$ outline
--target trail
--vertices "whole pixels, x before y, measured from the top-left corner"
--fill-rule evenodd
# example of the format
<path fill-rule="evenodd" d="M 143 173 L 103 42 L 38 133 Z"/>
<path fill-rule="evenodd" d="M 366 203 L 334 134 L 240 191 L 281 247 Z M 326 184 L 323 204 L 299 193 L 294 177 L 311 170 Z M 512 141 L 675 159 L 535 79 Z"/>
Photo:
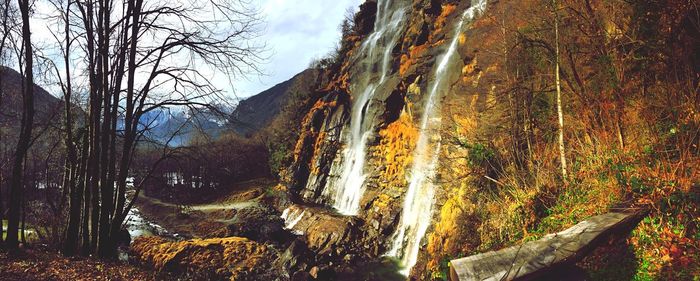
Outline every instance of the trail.
<path fill-rule="evenodd" d="M 207 204 L 191 205 L 180 205 L 162 201 L 162 200 L 150 197 L 143 195 L 139 195 L 139 199 L 151 201 L 150 203 L 173 208 L 179 208 L 183 206 L 188 209 L 194 211 L 199 211 L 208 212 L 226 210 L 236 210 L 260 205 L 257 201 L 253 200 L 241 202 L 234 202 L 230 203 L 216 202 Z"/>

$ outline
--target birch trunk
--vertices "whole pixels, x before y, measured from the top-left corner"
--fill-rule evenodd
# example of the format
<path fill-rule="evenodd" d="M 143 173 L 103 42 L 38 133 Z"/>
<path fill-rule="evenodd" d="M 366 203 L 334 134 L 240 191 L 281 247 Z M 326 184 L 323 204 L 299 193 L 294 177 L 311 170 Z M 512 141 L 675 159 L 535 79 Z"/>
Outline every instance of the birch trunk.
<path fill-rule="evenodd" d="M 560 154 L 561 170 L 563 178 L 566 179 L 567 177 L 567 165 L 565 153 L 564 136 L 564 125 L 562 103 L 561 85 L 560 76 L 560 63 L 559 40 L 559 33 L 558 24 L 559 20 L 558 16 L 556 0 L 553 0 L 554 7 L 555 21 L 555 50 L 556 54 L 555 73 L 556 84 L 557 100 L 557 104 L 558 124 L 559 128 L 558 139 L 559 152 Z"/>

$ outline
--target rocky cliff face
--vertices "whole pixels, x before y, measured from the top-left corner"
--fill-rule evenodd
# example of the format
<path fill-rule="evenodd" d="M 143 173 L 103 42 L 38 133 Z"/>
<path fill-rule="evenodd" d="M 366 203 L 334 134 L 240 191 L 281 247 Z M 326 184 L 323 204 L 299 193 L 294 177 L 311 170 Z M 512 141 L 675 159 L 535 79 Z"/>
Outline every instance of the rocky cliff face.
<path fill-rule="evenodd" d="M 440 136 L 439 126 L 427 128 L 426 123 L 433 123 L 441 117 L 440 105 L 448 93 L 460 86 L 460 68 L 473 60 L 464 41 L 465 33 L 473 33 L 473 23 L 483 12 L 486 1 L 458 2 L 427 1 L 368 1 L 362 5 L 357 19 L 359 28 L 345 39 L 353 45 L 335 79 L 325 88 L 326 92 L 306 115 L 301 136 L 295 150 L 295 161 L 290 170 L 288 187 L 296 202 L 289 210 L 306 209 L 288 220 L 289 227 L 308 237 L 308 243 L 321 252 L 329 252 L 331 248 L 343 249 L 339 258 L 351 263 L 355 259 L 377 258 L 388 253 L 398 259 L 400 266 L 410 269 L 416 261 L 407 248 L 419 249 L 425 233 L 399 234 L 406 231 L 415 232 L 407 214 L 402 215 L 403 208 L 415 208 L 404 203 L 411 184 L 411 173 L 421 173 L 430 167 L 422 166 L 414 167 L 416 158 L 427 157 L 416 152 L 419 141 L 431 149 L 428 153 L 437 156 Z M 418 197 L 421 205 L 432 205 L 437 197 L 423 192 L 407 196 Z M 430 221 L 434 214 L 429 207 L 414 215 L 418 218 Z M 434 179 L 434 175 L 425 174 L 425 183 L 414 183 L 416 190 Z M 373 23 L 373 28 L 361 28 Z M 421 129 L 431 131 L 421 135 Z"/>
<path fill-rule="evenodd" d="M 294 152 L 294 163 L 284 172 L 285 187 L 292 199 L 283 206 L 287 228 L 298 234 L 314 253 L 323 253 L 318 262 L 349 265 L 386 257 L 394 258 L 403 274 L 420 279 L 444 279 L 448 259 L 485 250 L 495 249 L 568 226 L 591 215 L 603 213 L 613 206 L 630 206 L 648 195 L 631 192 L 628 181 L 609 165 L 627 165 L 619 150 L 630 155 L 661 144 L 643 136 L 650 133 L 640 125 L 659 116 L 639 117 L 651 108 L 630 91 L 643 88 L 652 80 L 677 85 L 656 75 L 645 83 L 635 78 L 621 79 L 621 72 L 643 69 L 621 64 L 629 63 L 623 49 L 624 34 L 648 35 L 643 23 L 633 24 L 629 19 L 649 8 L 661 14 L 656 24 L 690 11 L 686 4 L 660 9 L 638 4 L 618 4 L 565 1 L 567 16 L 562 16 L 562 74 L 568 99 L 564 119 L 568 125 L 569 156 L 578 162 L 571 168 L 569 180 L 560 176 L 554 132 L 558 130 L 553 92 L 554 19 L 549 1 L 521 1 L 379 0 L 364 2 L 355 19 L 355 28 L 342 39 L 348 47 L 342 60 L 301 124 L 302 130 Z M 682 21 L 669 20 L 662 30 L 686 30 Z M 671 36 L 654 33 L 685 50 L 691 50 Z M 670 55 L 657 61 L 661 66 L 668 57 L 692 62 L 692 56 Z M 619 180 L 600 182 L 590 171 Z M 633 134 L 645 144 L 625 140 Z M 608 164 L 595 162 L 605 156 Z M 597 92 L 594 103 L 588 93 Z M 572 195 L 584 201 L 571 202 Z M 590 34 L 583 40 L 576 34 Z"/>

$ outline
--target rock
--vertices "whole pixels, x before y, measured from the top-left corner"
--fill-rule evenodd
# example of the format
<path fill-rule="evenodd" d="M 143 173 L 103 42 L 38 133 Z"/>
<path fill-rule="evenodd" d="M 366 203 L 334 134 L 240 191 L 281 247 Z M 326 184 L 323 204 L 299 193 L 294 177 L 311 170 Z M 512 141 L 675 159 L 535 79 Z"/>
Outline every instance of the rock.
<path fill-rule="evenodd" d="M 343 257 L 343 261 L 344 261 L 348 263 L 354 259 L 354 255 L 350 254 L 348 254 Z"/>
<path fill-rule="evenodd" d="M 118 235 L 115 239 L 116 239 L 117 243 L 117 245 L 124 245 L 128 246 L 131 242 L 131 236 L 128 231 L 127 229 L 123 228 L 119 230 Z"/>
<path fill-rule="evenodd" d="M 131 252 L 140 263 L 150 266 L 159 271 L 165 271 L 180 274 L 187 274 L 188 278 L 200 279 L 259 280 L 262 276 L 275 275 L 275 270 L 269 261 L 274 259 L 275 253 L 265 245 L 240 237 L 236 237 L 205 239 L 196 239 L 184 241 L 174 242 L 158 237 L 140 237 L 133 242 Z"/>
<path fill-rule="evenodd" d="M 313 266 L 309 272 L 310 276 L 314 278 L 315 279 L 317 279 L 318 278 L 319 268 L 318 266 L 314 266 L 314 268 Z"/>
<path fill-rule="evenodd" d="M 310 250 L 316 253 L 320 256 L 333 257 L 341 257 L 343 253 L 347 253 L 358 247 L 357 246 L 361 241 L 359 234 L 359 228 L 362 223 L 358 218 L 343 216 L 326 209 L 309 207 L 297 205 L 289 206 L 290 212 L 302 214 L 295 221 L 290 230 L 301 235 L 303 240 L 308 246 Z"/>
<path fill-rule="evenodd" d="M 319 268 L 318 276 L 317 280 L 337 280 L 337 274 L 335 270 L 333 268 L 331 263 L 329 266 L 323 266 Z"/>
<path fill-rule="evenodd" d="M 358 35 L 364 35 L 369 34 L 373 30 L 376 17 L 377 9 L 377 1 L 366 1 L 360 5 L 360 10 L 355 17 L 355 28 Z"/>
<path fill-rule="evenodd" d="M 318 93 L 320 98 L 306 113 L 295 150 L 294 159 L 285 182 L 292 203 L 324 207 L 310 208 L 300 221 L 290 220 L 292 231 L 298 234 L 311 251 L 318 254 L 313 258 L 323 261 L 308 264 L 327 265 L 334 261 L 340 267 L 364 258 L 377 259 L 391 247 L 393 235 L 399 224 L 412 163 L 419 131 L 419 122 L 425 110 L 424 105 L 433 79 L 436 61 L 446 49 L 445 37 L 451 39 L 456 20 L 469 5 L 469 1 L 441 0 L 404 0 L 400 1 L 379 1 L 381 12 L 405 7 L 405 14 L 398 28 L 388 30 L 383 35 L 397 30 L 396 38 L 380 38 L 378 45 L 365 45 L 358 41 L 347 53 L 341 54 L 341 68 L 333 71 L 331 82 Z M 364 90 L 371 89 L 370 84 L 374 86 L 371 99 L 363 108 L 361 127 L 371 128 L 364 133 L 367 154 L 363 173 L 366 177 L 357 217 L 342 218 L 330 210 L 329 196 L 324 196 L 324 190 L 342 171 L 343 158 L 352 121 L 349 113 Z M 376 0 L 367 0 L 361 7 L 355 19 L 355 34 L 348 37 L 366 38 L 373 31 L 378 4 Z M 366 46 L 373 46 L 391 55 L 384 60 L 382 55 L 371 55 Z M 457 81 L 459 72 L 450 71 L 449 80 Z M 435 24 L 439 16 L 442 23 Z"/>
<path fill-rule="evenodd" d="M 193 229 L 195 233 L 198 237 L 207 238 L 221 238 L 230 236 L 234 236 L 229 233 L 227 229 L 225 224 L 217 221 L 203 220 L 195 223 Z"/>
<path fill-rule="evenodd" d="M 566 230 L 553 234 L 547 235 L 541 239 L 497 251 L 484 253 L 450 261 L 450 279 L 463 281 L 472 280 L 540 280 L 544 275 L 573 264 L 581 259 L 602 242 L 607 241 L 609 237 L 625 237 L 639 222 L 647 214 L 643 213 L 616 213 L 612 212 L 590 218 Z"/>
<path fill-rule="evenodd" d="M 265 207 L 249 207 L 238 211 L 228 224 L 228 236 L 234 236 L 245 237 L 258 242 L 269 242 L 275 244 L 283 244 L 289 241 L 293 238 L 288 232 L 283 229 L 283 222 L 275 210 Z"/>
<path fill-rule="evenodd" d="M 308 272 L 302 271 L 298 271 L 294 273 L 291 278 L 291 281 L 305 281 L 312 280 L 311 276 Z"/>
<path fill-rule="evenodd" d="M 288 185 L 294 196 L 308 203 L 322 203 L 321 194 L 329 177 L 331 166 L 339 146 L 339 141 L 343 127 L 347 122 L 349 117 L 346 106 L 349 102 L 347 93 L 338 90 L 330 91 L 313 106 L 304 119 L 302 126 L 302 132 L 295 148 L 295 154 L 296 160 L 290 168 L 292 176 L 291 181 Z"/>
<path fill-rule="evenodd" d="M 277 261 L 277 266 L 288 269 L 292 272 L 299 271 L 306 271 L 307 265 L 303 262 L 310 260 L 314 258 L 315 254 L 311 253 L 306 246 L 301 240 L 297 239 L 292 242 L 287 248 L 279 257 Z"/>
<path fill-rule="evenodd" d="M 378 230 L 380 225 L 379 221 L 375 219 L 374 218 L 371 222 L 371 226 L 376 229 Z"/>

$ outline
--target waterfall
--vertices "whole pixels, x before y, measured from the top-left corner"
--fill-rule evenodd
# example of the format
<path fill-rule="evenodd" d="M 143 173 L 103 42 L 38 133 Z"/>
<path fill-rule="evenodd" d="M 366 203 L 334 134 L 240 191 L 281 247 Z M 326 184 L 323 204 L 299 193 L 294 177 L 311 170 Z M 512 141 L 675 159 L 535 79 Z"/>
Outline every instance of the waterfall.
<path fill-rule="evenodd" d="M 364 191 L 364 185 L 366 176 L 364 172 L 367 141 L 372 132 L 372 120 L 367 115 L 367 111 L 378 88 L 382 87 L 391 71 L 390 62 L 392 58 L 391 52 L 400 36 L 400 32 L 405 16 L 405 9 L 399 0 L 399 7 L 394 7 L 391 0 L 378 0 L 377 5 L 377 10 L 374 30 L 361 45 L 359 54 L 364 56 L 361 62 L 372 66 L 380 62 L 380 75 L 378 81 L 374 72 L 369 70 L 358 73 L 358 82 L 350 86 L 354 89 L 362 89 L 359 95 L 353 97 L 349 133 L 346 139 L 346 143 L 339 166 L 331 170 L 340 172 L 338 178 L 329 182 L 323 192 L 324 196 L 332 201 L 333 207 L 345 215 L 356 215 L 359 210 L 360 201 Z"/>
<path fill-rule="evenodd" d="M 444 79 L 450 62 L 455 58 L 458 39 L 464 23 L 470 21 L 484 10 L 486 5 L 486 0 L 479 0 L 465 11 L 455 29 L 452 40 L 447 51 L 439 60 L 434 76 L 434 81 L 425 102 L 424 111 L 420 125 L 420 132 L 415 150 L 408 189 L 405 196 L 401 219 L 397 230 L 394 234 L 392 246 L 387 255 L 399 258 L 402 269 L 401 273 L 407 275 L 417 260 L 420 243 L 424 236 L 431 220 L 434 201 L 435 186 L 432 180 L 435 176 L 440 148 L 440 137 L 439 130 L 441 123 L 438 100 L 439 96 L 448 89 L 449 85 Z"/>
<path fill-rule="evenodd" d="M 306 211 L 302 209 L 296 208 L 292 205 L 285 209 L 280 217 L 284 220 L 284 229 L 290 230 L 293 234 L 300 235 L 304 233 L 294 229 L 294 226 L 301 221 Z"/>

